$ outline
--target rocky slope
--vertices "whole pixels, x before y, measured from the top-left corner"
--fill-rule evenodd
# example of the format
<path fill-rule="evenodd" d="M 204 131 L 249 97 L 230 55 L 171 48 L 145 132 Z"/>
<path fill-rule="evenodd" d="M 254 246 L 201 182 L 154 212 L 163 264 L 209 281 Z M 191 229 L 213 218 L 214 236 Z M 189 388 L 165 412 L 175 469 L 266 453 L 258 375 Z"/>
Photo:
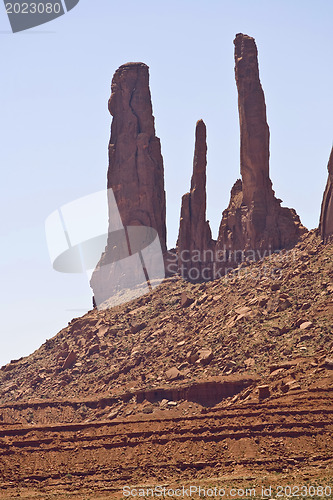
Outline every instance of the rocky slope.
<path fill-rule="evenodd" d="M 93 310 L 81 318 L 74 319 L 68 326 L 29 357 L 14 361 L 3 367 L 0 372 L 0 400 L 2 404 L 42 399 L 111 398 L 112 402 L 104 409 L 105 417 L 115 405 L 113 398 L 126 393 L 136 395 L 165 388 L 188 386 L 209 378 L 236 375 L 248 380 L 254 390 L 247 397 L 257 398 L 255 386 L 269 384 L 272 396 L 283 393 L 292 383 L 296 389 L 305 389 L 323 377 L 331 376 L 333 340 L 331 336 L 333 279 L 332 260 L 332 245 L 322 245 L 318 237 L 311 231 L 293 250 L 270 255 L 260 262 L 249 265 L 242 265 L 225 278 L 206 284 L 193 285 L 176 277 L 168 279 L 155 291 L 127 304 L 103 311 Z M 92 413 L 71 415 L 80 420 L 95 417 Z M 205 396 L 200 400 L 205 405 Z"/>
<path fill-rule="evenodd" d="M 167 279 L 155 291 L 127 304 L 103 311 L 93 310 L 81 318 L 77 318 L 30 356 L 12 362 L 0 369 L 0 498 L 11 499 L 19 496 L 31 498 L 121 498 L 123 485 L 189 485 L 239 487 L 300 484 L 329 485 L 333 469 L 333 412 L 332 401 L 333 381 L 332 298 L 333 294 L 332 243 L 323 245 L 319 236 L 313 231 L 304 236 L 294 250 L 269 255 L 259 262 L 241 266 L 224 278 L 204 284 L 191 284 L 177 277 Z"/>

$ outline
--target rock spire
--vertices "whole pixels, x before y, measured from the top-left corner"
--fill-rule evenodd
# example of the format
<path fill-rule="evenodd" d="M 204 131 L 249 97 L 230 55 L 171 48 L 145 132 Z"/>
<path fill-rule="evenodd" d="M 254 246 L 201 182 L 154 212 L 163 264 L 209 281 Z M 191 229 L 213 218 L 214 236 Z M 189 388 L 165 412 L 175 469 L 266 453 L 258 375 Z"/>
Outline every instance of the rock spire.
<path fill-rule="evenodd" d="M 228 208 L 223 211 L 217 242 L 212 240 L 209 225 L 205 218 L 206 210 L 206 130 L 202 121 L 197 123 L 194 163 L 191 191 L 183 196 L 179 234 L 177 247 L 179 272 L 192 281 L 205 280 L 222 277 L 228 269 L 238 266 L 239 262 L 255 255 L 259 258 L 274 250 L 293 247 L 306 230 L 302 225 L 294 209 L 281 207 L 281 200 L 276 198 L 269 175 L 269 128 L 267 123 L 265 99 L 259 76 L 257 47 L 254 38 L 238 33 L 234 41 L 235 49 L 235 76 L 238 93 L 238 101 L 240 132 L 240 167 L 241 179 L 237 180 L 232 189 Z M 191 254 L 191 259 L 183 259 L 186 253 Z M 199 280 L 193 279 L 200 272 Z"/>
<path fill-rule="evenodd" d="M 166 249 L 166 207 L 164 185 L 164 171 L 160 140 L 156 137 L 149 84 L 149 67 L 142 63 L 128 63 L 121 66 L 114 74 L 111 87 L 112 92 L 109 102 L 109 111 L 113 117 L 109 147 L 109 164 L 107 178 L 107 187 L 113 190 L 123 224 L 125 226 L 141 225 L 154 228 L 159 235 L 163 253 Z"/>
<path fill-rule="evenodd" d="M 269 128 L 267 123 L 265 99 L 259 76 L 257 49 L 254 38 L 243 34 L 237 34 L 234 41 L 235 49 L 235 75 L 238 94 L 238 101 L 240 132 L 240 160 L 241 180 L 237 181 L 232 190 L 229 206 L 224 212 L 219 232 L 217 248 L 227 247 L 233 250 L 274 250 L 293 247 L 305 229 L 301 224 L 299 218 L 293 209 L 281 207 L 281 200 L 276 198 L 269 175 Z"/>
<path fill-rule="evenodd" d="M 328 164 L 328 178 L 322 201 L 321 210 L 320 221 L 319 228 L 322 239 L 325 243 L 330 239 L 333 238 L 333 146 L 332 148 Z"/>
<path fill-rule="evenodd" d="M 126 290 L 134 289 L 137 283 L 144 282 L 147 287 L 146 277 L 157 274 L 164 276 L 163 261 L 161 270 L 156 271 L 159 264 L 158 255 L 155 262 L 150 262 L 152 270 L 149 276 L 144 266 L 147 262 L 138 262 L 135 269 L 131 269 L 126 258 L 133 254 L 142 260 L 141 250 L 147 247 L 153 242 L 155 232 L 143 228 L 153 228 L 157 233 L 163 255 L 166 254 L 166 206 L 164 184 L 164 169 L 160 141 L 155 132 L 154 120 L 149 83 L 149 67 L 142 62 L 121 65 L 116 71 L 112 79 L 111 94 L 108 105 L 110 113 L 113 117 L 111 128 L 111 136 L 109 144 L 109 163 L 107 177 L 107 187 L 109 191 L 109 230 L 107 246 L 93 274 L 90 282 L 97 305 Z M 142 230 L 136 231 L 133 227 L 141 226 Z"/>
<path fill-rule="evenodd" d="M 209 223 L 206 219 L 206 168 L 207 162 L 206 127 L 203 120 L 199 120 L 196 125 L 195 136 L 195 147 L 193 163 L 193 172 L 191 180 L 191 190 L 182 197 L 180 224 L 177 244 L 179 269 L 182 276 L 193 281 L 201 280 L 204 273 L 207 277 L 211 275 L 210 267 L 213 260 L 213 252 L 214 244 Z M 207 267 L 206 271 L 203 270 Z"/>

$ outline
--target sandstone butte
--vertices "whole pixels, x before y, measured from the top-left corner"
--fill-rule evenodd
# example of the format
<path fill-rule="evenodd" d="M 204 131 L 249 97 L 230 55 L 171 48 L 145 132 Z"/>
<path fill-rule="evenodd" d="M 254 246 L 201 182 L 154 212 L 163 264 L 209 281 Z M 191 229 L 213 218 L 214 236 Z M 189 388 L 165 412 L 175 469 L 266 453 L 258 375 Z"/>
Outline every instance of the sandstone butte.
<path fill-rule="evenodd" d="M 328 178 L 322 201 L 320 220 L 319 229 L 322 240 L 326 242 L 333 237 L 333 148 L 332 148 L 328 164 Z"/>
<path fill-rule="evenodd" d="M 76 318 L 29 356 L 12 361 L 0 369 L 0 499 L 40 498 L 109 500 L 124 497 L 124 484 L 134 488 L 132 496 L 150 496 L 154 487 L 178 490 L 181 483 L 187 492 L 190 485 L 203 487 L 201 497 L 210 497 L 215 488 L 236 491 L 239 499 L 254 486 L 256 499 L 267 485 L 263 498 L 297 495 L 299 491 L 308 498 L 329 498 L 333 490 L 333 413 L 332 268 L 333 246 L 327 243 L 333 234 L 332 205 L 332 152 L 328 167 L 329 177 L 323 200 L 319 232 L 314 230 L 302 235 L 291 253 L 283 252 L 241 268 L 227 279 L 195 284 L 176 276 L 166 279 L 156 291 L 106 310 L 94 309 L 80 318 Z M 230 206 L 224 211 L 218 242 L 212 240 L 206 213 L 206 128 L 202 120 L 197 123 L 191 190 L 183 198 L 177 252 L 211 248 L 227 243 L 239 249 L 291 246 L 304 230 L 294 212 L 281 207 L 274 195 L 269 177 L 269 138 L 264 99 L 258 75 L 257 54 L 254 39 L 239 34 L 236 38 L 236 79 L 238 88 L 241 131 L 241 177 L 232 188 Z M 120 227 L 149 225 L 157 231 L 165 254 L 165 201 L 162 160 L 159 141 L 155 135 L 148 81 L 148 68 L 140 62 L 121 66 L 113 78 L 110 110 L 113 116 L 108 177 L 108 186 L 114 190 L 122 221 Z M 111 238 L 100 263 L 115 262 Z M 119 223 L 110 203 L 110 230 Z M 196 270 L 202 271 L 202 263 L 192 260 Z M 94 287 L 98 279 L 98 267 L 92 279 Z M 99 284 L 109 279 L 105 272 Z"/>

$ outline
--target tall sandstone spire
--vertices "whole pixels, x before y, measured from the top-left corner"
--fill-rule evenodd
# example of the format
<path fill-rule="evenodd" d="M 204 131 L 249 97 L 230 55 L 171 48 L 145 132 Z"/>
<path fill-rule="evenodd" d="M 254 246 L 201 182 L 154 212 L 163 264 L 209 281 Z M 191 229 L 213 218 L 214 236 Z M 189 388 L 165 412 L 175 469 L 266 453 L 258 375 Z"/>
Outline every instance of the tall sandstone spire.
<path fill-rule="evenodd" d="M 177 244 L 178 262 L 180 272 L 183 277 L 195 281 L 200 281 L 206 276 L 209 280 L 211 277 L 211 267 L 213 259 L 213 250 L 215 243 L 212 239 L 211 231 L 208 220 L 206 222 L 206 167 L 207 163 L 206 156 L 207 152 L 206 137 L 206 127 L 203 120 L 199 120 L 196 125 L 195 138 L 195 147 L 193 163 L 193 172 L 191 180 L 191 191 L 182 196 L 180 224 Z"/>
<path fill-rule="evenodd" d="M 267 123 L 265 99 L 259 76 L 257 49 L 254 38 L 243 34 L 237 34 L 234 41 L 235 49 L 235 75 L 238 94 L 238 101 L 240 132 L 240 167 L 242 180 L 238 180 L 232 189 L 229 207 L 224 211 L 218 237 L 217 250 L 274 250 L 284 248 L 291 248 L 298 240 L 305 229 L 301 224 L 299 218 L 293 209 L 281 207 L 281 200 L 277 199 L 274 193 L 269 175 L 269 128 Z"/>
<path fill-rule="evenodd" d="M 131 276 L 132 271 L 126 267 L 126 262 L 121 264 L 122 259 L 128 256 L 128 234 L 113 231 L 122 227 L 141 226 L 155 229 L 159 237 L 162 252 L 166 255 L 166 206 L 164 184 L 164 171 L 160 140 L 156 137 L 149 84 L 149 67 L 143 63 L 131 63 L 120 66 L 116 71 L 112 79 L 111 94 L 108 107 L 113 118 L 111 128 L 111 136 L 109 144 L 109 163 L 107 177 L 107 188 L 115 194 L 109 198 L 109 233 L 107 246 L 92 276 L 90 284 L 94 292 L 96 302 L 100 304 L 127 285 L 136 276 Z M 149 231 L 142 241 L 150 244 Z M 119 209 L 116 213 L 114 205 L 114 198 Z"/>
<path fill-rule="evenodd" d="M 182 197 L 181 218 L 177 248 L 179 272 L 192 281 L 200 270 L 199 280 L 206 280 L 221 277 L 231 268 L 236 266 L 248 256 L 259 258 L 274 250 L 293 247 L 305 231 L 295 210 L 280 206 L 282 200 L 276 198 L 269 175 L 269 128 L 267 123 L 265 99 L 259 76 L 257 47 L 254 38 L 238 33 L 234 41 L 235 49 L 235 75 L 237 88 L 240 130 L 240 163 L 241 179 L 237 180 L 232 189 L 228 208 L 223 211 L 217 243 L 212 239 L 209 224 L 205 219 L 206 213 L 206 130 L 203 122 L 197 122 L 196 141 L 191 191 Z"/>
<path fill-rule="evenodd" d="M 320 220 L 319 228 L 322 240 L 326 243 L 329 240 L 333 238 L 333 146 L 332 148 L 328 164 L 328 178 L 322 201 Z"/>
<path fill-rule="evenodd" d="M 271 181 L 269 177 L 269 140 L 270 136 L 266 116 L 266 109 L 264 93 L 260 82 L 257 55 L 257 49 L 254 39 L 246 35 L 238 34 L 234 40 L 235 50 L 235 76 L 238 93 L 238 101 L 240 132 L 240 167 L 243 185 L 243 203 L 247 206 L 253 205 L 254 211 L 252 219 L 254 228 L 259 232 L 265 228 L 265 217 L 268 207 L 272 202 L 274 195 Z"/>

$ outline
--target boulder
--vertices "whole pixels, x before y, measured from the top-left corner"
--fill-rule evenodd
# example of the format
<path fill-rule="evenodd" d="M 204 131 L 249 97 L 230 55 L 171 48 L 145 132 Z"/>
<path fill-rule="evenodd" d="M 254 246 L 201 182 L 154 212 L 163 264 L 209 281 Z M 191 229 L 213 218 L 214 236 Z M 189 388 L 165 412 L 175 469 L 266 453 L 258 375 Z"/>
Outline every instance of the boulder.
<path fill-rule="evenodd" d="M 260 385 L 262 386 L 258 386 L 259 401 L 270 397 L 270 389 L 268 385 Z"/>
<path fill-rule="evenodd" d="M 202 349 L 198 352 L 199 356 L 197 363 L 199 363 L 203 365 L 208 365 L 211 361 L 213 357 L 213 353 L 212 349 L 208 348 L 203 348 L 205 349 Z"/>
<path fill-rule="evenodd" d="M 180 372 L 176 367 L 172 367 L 166 371 L 166 378 L 170 380 L 175 380 L 179 378 L 180 376 Z"/>
<path fill-rule="evenodd" d="M 76 361 L 77 360 L 77 356 L 75 352 L 73 351 L 71 351 L 68 355 L 64 362 L 62 366 L 62 370 L 63 368 L 64 370 L 71 367 Z"/>
<path fill-rule="evenodd" d="M 310 321 L 306 321 L 300 324 L 300 329 L 303 330 L 308 329 L 313 327 L 313 323 Z"/>
<path fill-rule="evenodd" d="M 189 307 L 194 301 L 194 299 L 188 296 L 186 292 L 184 290 L 181 294 L 180 303 L 181 303 L 181 307 L 184 308 Z"/>

